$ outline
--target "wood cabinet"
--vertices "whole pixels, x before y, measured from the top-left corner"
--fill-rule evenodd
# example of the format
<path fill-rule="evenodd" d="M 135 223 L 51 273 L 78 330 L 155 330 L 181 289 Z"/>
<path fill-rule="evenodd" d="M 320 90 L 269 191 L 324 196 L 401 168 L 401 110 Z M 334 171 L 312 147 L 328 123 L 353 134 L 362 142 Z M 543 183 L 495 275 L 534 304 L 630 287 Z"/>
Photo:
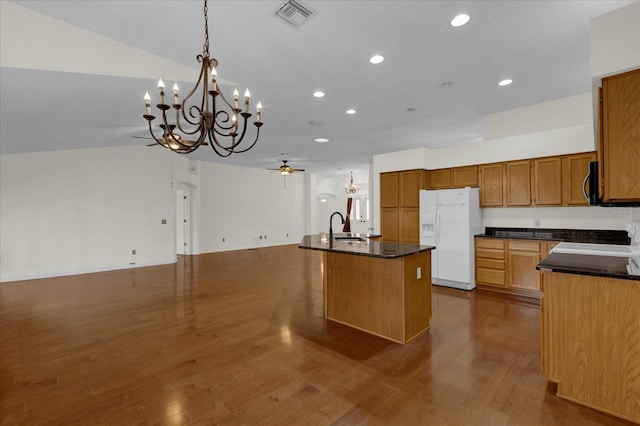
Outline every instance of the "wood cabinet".
<path fill-rule="evenodd" d="M 503 182 L 504 164 L 500 163 L 495 164 L 487 164 L 479 166 L 480 194 L 480 207 L 502 207 L 504 204 L 504 194 Z"/>
<path fill-rule="evenodd" d="M 536 241 L 514 240 L 507 240 L 507 264 L 508 276 L 507 281 L 509 288 L 538 291 L 540 290 L 540 275 L 535 267 L 540 263 L 541 258 L 540 249 L 540 242 Z"/>
<path fill-rule="evenodd" d="M 451 169 L 452 179 L 452 187 L 455 188 L 474 187 L 478 187 L 479 183 L 478 172 L 478 168 L 477 164 L 472 166 L 457 167 Z"/>
<path fill-rule="evenodd" d="M 556 156 L 554 157 L 539 158 L 533 160 L 532 176 L 533 190 L 533 204 L 543 206 L 558 206 L 562 205 L 562 188 L 563 184 L 562 173 L 562 157 Z"/>
<path fill-rule="evenodd" d="M 562 157 L 562 205 L 567 206 L 587 206 L 589 201 L 585 198 L 583 189 L 585 183 L 585 179 L 589 172 L 589 163 L 596 160 L 596 152 L 583 153 L 568 155 Z"/>
<path fill-rule="evenodd" d="M 420 169 L 404 171 L 381 173 L 380 177 L 381 235 L 382 241 L 412 244 L 419 244 L 419 190 L 427 188 L 427 171 Z"/>
<path fill-rule="evenodd" d="M 470 187 L 479 187 L 478 168 L 477 164 L 471 166 L 464 166 L 451 168 L 431 170 L 429 172 L 429 182 L 428 189 L 434 190 L 439 189 L 446 189 Z"/>
<path fill-rule="evenodd" d="M 391 207 L 399 207 L 399 194 L 398 190 L 399 186 L 399 181 L 398 172 L 392 173 L 380 173 L 380 195 L 381 197 L 380 204 L 382 208 Z"/>
<path fill-rule="evenodd" d="M 506 163 L 506 173 L 505 177 L 506 187 L 506 206 L 527 206 L 531 205 L 531 160 L 523 160 L 521 161 L 514 161 Z"/>
<path fill-rule="evenodd" d="M 505 287 L 506 283 L 505 270 L 506 270 L 505 257 L 505 239 L 475 237 L 475 276 L 477 284 L 485 284 L 490 286 Z"/>
<path fill-rule="evenodd" d="M 451 169 L 445 169 L 429 170 L 429 180 L 428 189 L 436 190 L 437 189 L 448 189 L 452 187 L 451 173 Z"/>
<path fill-rule="evenodd" d="M 599 139 L 598 149 L 601 185 L 602 190 L 600 194 L 605 202 L 627 202 L 640 201 L 640 69 L 609 77 L 603 79 L 601 92 L 598 135 Z"/>
<path fill-rule="evenodd" d="M 475 276 L 477 287 L 481 289 L 488 290 L 534 298 L 540 298 L 540 272 L 536 270 L 536 266 L 546 257 L 551 249 L 560 242 L 553 241 L 475 237 Z"/>
<path fill-rule="evenodd" d="M 640 389 L 638 373 L 640 369 L 640 317 L 637 310 L 640 305 L 640 291 L 638 281 L 592 276 L 542 271 L 541 342 L 542 369 L 546 379 L 557 384 L 557 395 L 570 400 L 629 420 L 640 424 Z"/>

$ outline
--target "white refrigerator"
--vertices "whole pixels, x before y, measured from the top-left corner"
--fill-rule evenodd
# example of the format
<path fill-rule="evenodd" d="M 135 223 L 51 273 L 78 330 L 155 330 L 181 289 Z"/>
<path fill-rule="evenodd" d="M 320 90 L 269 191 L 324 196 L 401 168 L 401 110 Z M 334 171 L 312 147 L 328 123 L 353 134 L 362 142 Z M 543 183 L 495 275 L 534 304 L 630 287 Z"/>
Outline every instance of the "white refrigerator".
<path fill-rule="evenodd" d="M 474 259 L 474 235 L 482 233 L 482 218 L 479 203 L 479 189 L 467 187 L 458 189 L 434 190 L 420 190 L 420 245 L 432 245 L 436 247 L 432 254 L 432 284 L 468 290 L 475 288 Z"/>

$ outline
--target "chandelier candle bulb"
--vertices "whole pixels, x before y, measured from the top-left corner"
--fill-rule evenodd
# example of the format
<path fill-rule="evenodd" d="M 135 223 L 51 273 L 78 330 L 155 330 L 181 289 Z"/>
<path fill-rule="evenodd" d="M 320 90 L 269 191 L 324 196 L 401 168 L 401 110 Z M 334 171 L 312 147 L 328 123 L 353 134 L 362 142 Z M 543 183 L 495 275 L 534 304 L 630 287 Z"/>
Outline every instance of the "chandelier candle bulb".
<path fill-rule="evenodd" d="M 174 83 L 173 89 L 174 97 L 174 104 L 179 104 L 179 88 L 177 84 L 178 83 Z"/>
<path fill-rule="evenodd" d="M 160 96 L 161 98 L 160 103 L 163 104 L 165 103 L 165 94 L 164 90 L 165 86 L 163 81 L 161 80 L 163 79 L 159 79 L 158 83 L 158 87 L 160 91 Z"/>
<path fill-rule="evenodd" d="M 245 112 L 248 113 L 249 113 L 249 109 L 250 95 L 249 89 L 247 88 L 244 94 L 245 104 Z"/>
<path fill-rule="evenodd" d="M 144 97 L 145 102 L 146 106 L 146 113 L 147 115 L 151 115 L 151 99 L 149 94 L 148 91 L 146 91 Z"/>
<path fill-rule="evenodd" d="M 239 94 L 237 90 L 238 89 L 234 89 L 234 108 L 237 110 L 239 106 Z"/>
<path fill-rule="evenodd" d="M 261 113 L 262 105 L 259 101 L 256 107 L 257 114 L 256 118 L 256 122 L 260 123 L 261 121 Z"/>
<path fill-rule="evenodd" d="M 212 66 L 211 69 L 212 88 L 213 91 L 217 91 L 217 72 L 214 66 Z"/>

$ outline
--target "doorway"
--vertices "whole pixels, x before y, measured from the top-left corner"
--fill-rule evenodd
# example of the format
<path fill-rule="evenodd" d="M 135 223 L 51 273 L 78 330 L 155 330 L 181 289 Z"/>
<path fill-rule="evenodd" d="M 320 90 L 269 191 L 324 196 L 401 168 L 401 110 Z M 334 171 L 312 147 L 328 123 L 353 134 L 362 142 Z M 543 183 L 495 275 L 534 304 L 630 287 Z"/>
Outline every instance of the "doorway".
<path fill-rule="evenodd" d="M 183 189 L 176 189 L 176 253 L 179 255 L 187 255 L 191 254 L 191 231 L 190 208 L 190 192 Z"/>

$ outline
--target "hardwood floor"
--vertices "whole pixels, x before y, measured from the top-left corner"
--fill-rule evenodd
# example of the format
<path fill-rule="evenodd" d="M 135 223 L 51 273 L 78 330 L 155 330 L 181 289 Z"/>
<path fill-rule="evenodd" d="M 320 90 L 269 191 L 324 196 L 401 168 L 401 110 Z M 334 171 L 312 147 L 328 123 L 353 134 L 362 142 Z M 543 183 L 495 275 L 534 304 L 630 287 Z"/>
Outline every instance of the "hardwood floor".
<path fill-rule="evenodd" d="M 0 412 L 2 424 L 111 425 L 133 424 L 324 425 L 624 425 L 629 423 L 553 396 L 540 371 L 539 314 L 538 306 L 491 294 L 434 287 L 432 328 L 405 347 L 322 318 L 322 253 L 286 246 L 180 258 L 177 264 L 66 277 L 0 284 Z"/>

